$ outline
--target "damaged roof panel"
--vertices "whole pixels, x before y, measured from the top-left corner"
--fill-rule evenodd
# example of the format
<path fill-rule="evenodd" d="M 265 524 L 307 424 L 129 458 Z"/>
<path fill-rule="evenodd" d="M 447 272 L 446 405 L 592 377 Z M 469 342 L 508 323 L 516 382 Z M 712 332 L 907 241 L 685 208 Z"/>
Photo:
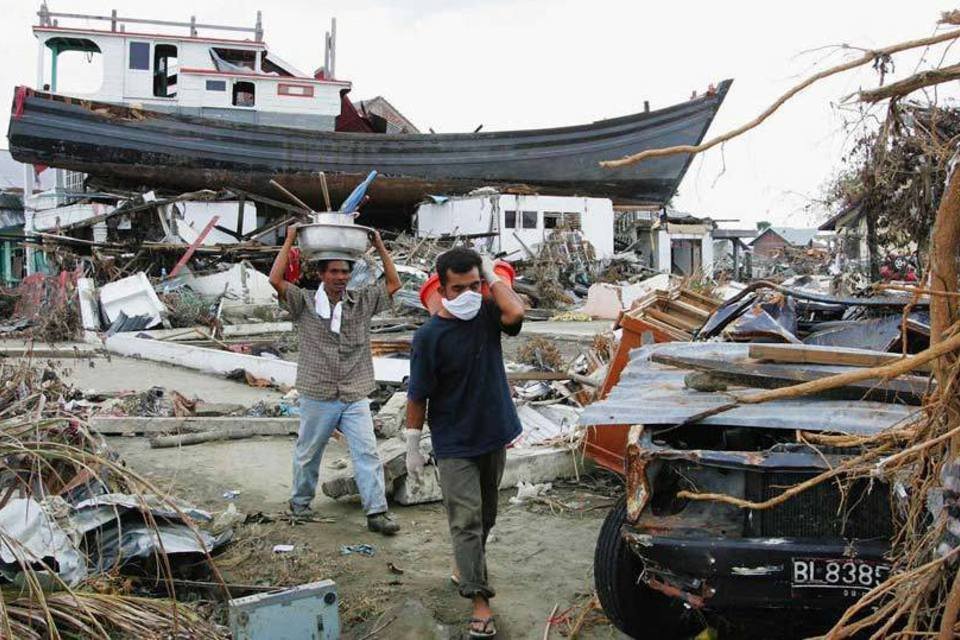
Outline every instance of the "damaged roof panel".
<path fill-rule="evenodd" d="M 685 386 L 684 378 L 689 371 L 650 362 L 650 355 L 669 344 L 656 344 L 635 349 L 617 385 L 606 398 L 587 407 L 580 419 L 581 426 L 633 424 L 679 424 L 704 412 L 731 403 L 730 393 L 693 391 Z M 833 400 L 807 397 L 795 399 L 774 401 L 753 405 L 741 405 L 717 415 L 704 418 L 700 424 L 822 431 L 856 434 L 874 434 L 910 418 L 919 409 L 902 405 L 871 401 Z"/>

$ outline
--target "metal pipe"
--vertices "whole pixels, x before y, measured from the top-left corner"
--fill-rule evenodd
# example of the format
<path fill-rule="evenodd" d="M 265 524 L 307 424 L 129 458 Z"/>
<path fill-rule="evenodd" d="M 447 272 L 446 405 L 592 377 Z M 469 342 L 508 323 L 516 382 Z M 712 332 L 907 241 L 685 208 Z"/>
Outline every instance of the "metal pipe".
<path fill-rule="evenodd" d="M 107 16 L 102 16 L 82 14 L 48 12 L 46 16 L 79 19 L 105 21 L 113 23 L 131 23 L 170 26 L 186 27 L 194 29 L 208 29 L 241 32 L 257 33 L 257 28 L 195 23 L 195 16 L 191 22 L 183 22 L 119 17 L 115 15 Z"/>

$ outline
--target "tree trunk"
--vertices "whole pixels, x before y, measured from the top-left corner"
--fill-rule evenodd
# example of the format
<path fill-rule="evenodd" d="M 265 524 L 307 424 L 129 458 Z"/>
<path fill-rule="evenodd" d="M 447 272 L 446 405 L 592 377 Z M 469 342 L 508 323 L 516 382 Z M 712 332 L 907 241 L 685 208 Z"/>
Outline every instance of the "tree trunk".
<path fill-rule="evenodd" d="M 946 332 L 957 321 L 957 299 L 953 296 L 936 295 L 936 292 L 958 292 L 958 257 L 960 253 L 960 171 L 954 170 L 950 177 L 947 188 L 941 200 L 933 227 L 931 242 L 930 278 L 931 302 L 930 310 L 931 320 L 931 347 L 947 339 Z M 954 576 L 942 618 L 938 636 L 939 640 L 949 640 L 954 638 L 954 629 L 960 609 L 960 570 Z M 934 370 L 940 392 L 947 388 L 948 378 L 951 366 L 955 364 L 956 356 L 944 355 L 934 361 Z M 955 456 L 960 452 L 960 443 L 955 439 L 951 444 L 951 454 Z M 955 396 L 952 401 L 957 401 Z"/>
<path fill-rule="evenodd" d="M 946 339 L 945 332 L 958 320 L 958 299 L 954 296 L 935 295 L 937 291 L 954 293 L 958 291 L 958 258 L 960 254 L 960 171 L 954 170 L 952 174 L 939 206 L 932 230 L 930 257 L 930 288 L 932 292 L 930 305 L 931 327 L 931 346 Z M 954 358 L 944 356 L 935 362 L 934 370 L 941 389 L 946 388 L 948 369 Z"/>

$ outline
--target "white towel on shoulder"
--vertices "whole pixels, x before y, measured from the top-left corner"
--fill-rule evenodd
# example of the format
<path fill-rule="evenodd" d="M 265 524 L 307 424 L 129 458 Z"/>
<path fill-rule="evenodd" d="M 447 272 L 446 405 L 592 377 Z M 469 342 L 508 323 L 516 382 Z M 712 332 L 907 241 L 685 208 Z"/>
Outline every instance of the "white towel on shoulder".
<path fill-rule="evenodd" d="M 322 285 L 317 290 L 315 297 L 315 308 L 317 315 L 324 319 L 331 321 L 330 328 L 333 333 L 340 334 L 342 315 L 342 300 L 337 303 L 331 311 L 331 306 L 327 295 Z"/>

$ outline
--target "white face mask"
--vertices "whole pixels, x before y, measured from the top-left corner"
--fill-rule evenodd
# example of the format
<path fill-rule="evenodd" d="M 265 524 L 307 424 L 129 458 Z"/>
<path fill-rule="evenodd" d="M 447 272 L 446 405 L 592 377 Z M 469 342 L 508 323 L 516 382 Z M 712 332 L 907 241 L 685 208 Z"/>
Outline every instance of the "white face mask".
<path fill-rule="evenodd" d="M 445 298 L 441 298 L 441 302 L 443 306 L 447 311 L 460 320 L 467 321 L 471 320 L 477 316 L 481 307 L 482 301 L 482 296 L 480 293 L 468 290 L 458 296 L 452 300 Z"/>

